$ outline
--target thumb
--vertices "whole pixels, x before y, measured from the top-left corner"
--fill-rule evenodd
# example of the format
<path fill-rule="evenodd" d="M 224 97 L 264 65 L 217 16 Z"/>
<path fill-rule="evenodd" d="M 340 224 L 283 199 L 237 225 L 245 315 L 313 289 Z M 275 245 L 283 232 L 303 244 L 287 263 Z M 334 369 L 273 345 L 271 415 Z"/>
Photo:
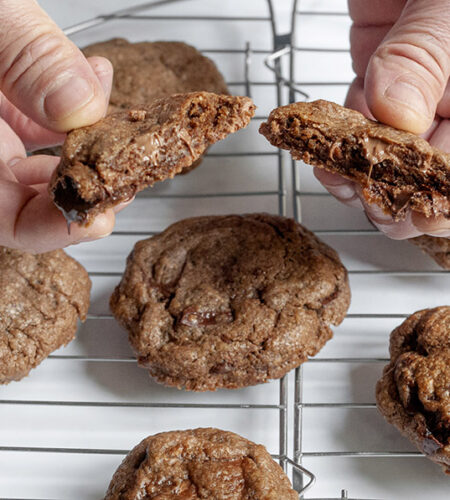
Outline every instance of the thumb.
<path fill-rule="evenodd" d="M 15 106 L 42 126 L 55 131 L 62 132 L 95 122 L 103 116 L 106 110 L 107 98 L 101 84 L 94 71 L 81 52 L 63 33 L 38 5 L 34 0 L 0 0 L 0 89 Z"/>
<path fill-rule="evenodd" d="M 435 114 L 437 105 L 444 93 L 450 73 L 450 2 L 446 0 L 408 0 L 400 17 L 372 56 L 368 66 L 365 78 L 365 96 L 371 112 L 381 122 L 418 134 L 424 132 L 430 127 Z"/>

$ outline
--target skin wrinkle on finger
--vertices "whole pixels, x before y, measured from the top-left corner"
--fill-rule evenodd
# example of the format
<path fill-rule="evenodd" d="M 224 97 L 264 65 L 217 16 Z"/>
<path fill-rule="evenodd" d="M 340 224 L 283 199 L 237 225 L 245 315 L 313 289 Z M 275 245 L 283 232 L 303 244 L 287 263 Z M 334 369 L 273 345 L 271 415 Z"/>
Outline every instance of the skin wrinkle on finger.
<path fill-rule="evenodd" d="M 367 117 L 371 119 L 375 119 L 374 118 L 369 109 L 365 98 L 364 91 L 364 81 L 362 78 L 356 77 L 351 84 L 347 94 L 345 102 L 345 106 L 349 108 L 360 112 Z"/>
<path fill-rule="evenodd" d="M 450 118 L 450 78 L 449 81 L 448 81 L 442 97 L 438 104 L 437 109 L 437 114 L 442 117 L 445 118 Z"/>
<path fill-rule="evenodd" d="M 99 81 L 102 86 L 105 96 L 105 116 L 106 114 L 110 99 L 111 90 L 112 90 L 113 67 L 111 62 L 107 59 L 103 57 L 97 56 L 92 56 L 87 59 L 88 63 L 90 64 L 97 77 Z"/>
<path fill-rule="evenodd" d="M 360 198 L 362 202 L 364 211 L 371 222 L 382 232 L 392 239 L 401 240 L 411 238 L 423 234 L 413 225 L 411 211 L 408 211 L 404 220 L 395 222 L 389 214 L 385 214 L 382 208 L 375 204 L 369 204 L 362 195 L 362 190 L 360 186 L 357 186 L 357 190 L 360 194 Z"/>
<path fill-rule="evenodd" d="M 440 233 L 444 231 L 450 231 L 450 220 L 442 217 L 428 218 L 421 214 L 416 212 L 412 212 L 412 221 L 414 225 L 421 233 L 429 234 L 436 233 L 434 232 Z"/>
<path fill-rule="evenodd" d="M 21 217 L 22 217 L 24 211 L 31 201 L 37 196 L 39 196 L 39 192 L 34 190 L 33 188 L 29 188 L 35 192 L 29 196 L 19 208 L 17 211 L 13 227 L 12 238 L 13 241 L 17 241 L 20 246 L 20 241 L 18 237 L 18 227 L 21 221 Z"/>
<path fill-rule="evenodd" d="M 23 113 L 11 103 L 7 99 L 0 91 L 0 117 L 5 120 L 22 141 L 26 150 L 29 151 L 40 148 L 59 144 L 63 142 L 65 135 L 51 131 L 39 125 Z"/>
<path fill-rule="evenodd" d="M 450 153 L 450 120 L 442 119 L 439 124 L 433 131 L 429 140 L 431 145 L 438 148 L 447 153 Z"/>
<path fill-rule="evenodd" d="M 411 84 L 416 85 L 419 92 L 421 92 L 428 105 L 428 113 L 429 117 L 434 116 L 435 110 L 435 105 L 443 95 L 444 86 L 443 88 L 444 77 L 439 68 L 425 62 L 426 57 L 424 49 L 418 48 L 416 53 L 413 45 L 402 42 L 383 46 L 379 48 L 371 59 L 366 74 L 366 83 L 369 83 L 371 77 L 379 76 L 377 81 L 373 82 L 374 88 L 378 88 L 380 93 L 384 96 L 387 89 L 393 82 L 391 75 L 395 75 L 395 80 L 411 81 Z M 378 75 L 367 74 L 377 66 Z M 420 85 L 416 84 L 419 79 Z"/>
<path fill-rule="evenodd" d="M 0 181 L 17 182 L 17 178 L 16 177 L 9 167 L 0 159 Z"/>
<path fill-rule="evenodd" d="M 22 95 L 26 93 L 31 94 L 38 105 L 39 116 L 46 116 L 45 103 L 46 96 L 76 75 L 76 67 L 84 64 L 83 57 L 74 46 L 65 42 L 62 36 L 58 34 L 45 32 L 40 34 L 21 50 L 16 59 L 3 76 L 2 89 L 5 93 Z M 98 97 L 96 90 L 93 86 L 90 100 L 83 103 L 84 107 L 92 100 Z M 72 112 L 67 112 L 61 119 L 69 116 Z M 0 74 L 3 72 L 0 67 Z M 49 123 L 53 123 L 50 118 Z"/>
<path fill-rule="evenodd" d="M 352 26 L 350 32 L 350 51 L 352 59 L 352 67 L 355 73 L 359 77 L 364 78 L 370 59 L 375 51 L 384 39 L 394 24 L 389 25 L 364 27 L 356 26 Z"/>
<path fill-rule="evenodd" d="M 91 226 L 86 228 L 73 223 L 69 236 L 66 222 L 63 216 L 51 201 L 46 190 L 43 193 L 28 186 L 21 185 L 15 182 L 5 181 L 0 181 L 0 244 L 6 246 L 36 253 L 40 253 L 63 247 L 83 241 L 88 241 L 109 235 L 113 229 L 115 217 L 114 212 L 110 210 L 96 218 Z"/>
<path fill-rule="evenodd" d="M 385 123 L 416 133 L 422 133 L 429 127 L 436 111 L 436 107 L 447 85 L 450 68 L 450 32 L 448 19 L 450 18 L 450 3 L 442 0 L 425 1 L 417 0 L 407 3 L 398 20 L 374 54 L 369 63 L 365 78 L 366 96 L 369 106 L 376 118 Z"/>
<path fill-rule="evenodd" d="M 38 123 L 48 128 L 61 132 L 91 124 L 100 119 L 106 111 L 106 95 L 99 80 L 79 49 L 69 40 L 64 35 L 60 29 L 34 1 L 17 0 L 0 2 L 0 13 L 9 20 L 9 31 L 0 33 L 0 80 L 3 92 L 11 102 Z M 28 100 L 23 100 L 23 95 L 29 96 Z"/>
<path fill-rule="evenodd" d="M 53 173 L 59 161 L 58 157 L 43 155 L 36 155 L 23 160 L 10 167 L 16 177 L 18 182 L 25 185 L 30 185 L 46 183 L 48 184 Z"/>
<path fill-rule="evenodd" d="M 2 75 L 1 84 L 3 90 L 7 90 L 19 84 L 21 79 L 26 77 L 27 72 L 38 71 L 44 71 L 49 67 L 53 66 L 53 60 L 61 64 L 75 54 L 73 48 L 69 46 L 72 50 L 68 50 L 67 44 L 63 44 L 62 36 L 57 33 L 51 32 L 49 26 L 49 32 L 39 28 L 40 33 L 35 35 L 26 45 L 21 48 L 14 60 L 7 64 L 0 65 L 0 74 Z M 43 94 L 47 93 L 45 87 L 41 89 Z M 63 67 L 57 72 L 59 73 L 67 68 Z M 48 86 L 52 84 L 51 78 L 49 79 Z"/>
<path fill-rule="evenodd" d="M 442 62 L 447 59 L 447 55 L 443 50 L 440 55 L 441 60 L 427 48 L 419 45 L 414 38 L 414 33 L 410 39 L 404 39 L 400 40 L 390 39 L 388 44 L 384 44 L 380 47 L 378 56 L 382 59 L 392 56 L 397 56 L 402 63 L 412 63 L 414 67 L 404 66 L 408 71 L 421 72 L 424 76 L 433 78 L 431 88 L 436 90 L 436 98 L 441 98 L 445 89 L 448 79 L 450 66 Z"/>
<path fill-rule="evenodd" d="M 362 79 L 357 77 L 352 83 L 348 91 L 345 102 L 346 107 L 360 112 L 365 116 L 371 119 L 374 119 L 373 115 L 371 114 L 365 99 L 364 90 L 364 83 Z M 440 124 L 442 120 L 439 116 L 436 116 L 433 121 L 430 127 L 427 131 L 420 135 L 425 139 L 430 141 L 433 134 Z M 449 153 L 448 149 L 442 148 L 440 144 L 436 141 L 432 141 L 429 143 Z"/>
<path fill-rule="evenodd" d="M 10 161 L 17 158 L 26 158 L 26 152 L 23 144 L 20 139 L 15 133 L 8 123 L 0 118 L 0 158 L 5 164 L 9 164 Z"/>
<path fill-rule="evenodd" d="M 314 169 L 314 175 L 330 194 L 346 205 L 356 209 L 363 210 L 362 204 L 355 189 L 355 184 L 341 176 L 316 167 Z"/>
<path fill-rule="evenodd" d="M 51 131 L 39 125 L 8 101 L 4 95 L 0 91 L 0 115 L 11 127 L 14 131 L 22 140 L 27 151 L 58 145 L 63 143 L 65 135 Z M 87 59 L 96 74 L 103 88 L 105 95 L 105 114 L 111 90 L 113 69 L 111 63 L 106 59 L 102 57 L 92 57 Z"/>
<path fill-rule="evenodd" d="M 31 188 L 21 185 L 16 182 L 9 180 L 0 180 L 0 229 L 1 245 L 8 246 L 14 248 L 20 248 L 15 241 L 15 232 L 17 217 L 28 200 L 37 195 L 37 192 Z"/>

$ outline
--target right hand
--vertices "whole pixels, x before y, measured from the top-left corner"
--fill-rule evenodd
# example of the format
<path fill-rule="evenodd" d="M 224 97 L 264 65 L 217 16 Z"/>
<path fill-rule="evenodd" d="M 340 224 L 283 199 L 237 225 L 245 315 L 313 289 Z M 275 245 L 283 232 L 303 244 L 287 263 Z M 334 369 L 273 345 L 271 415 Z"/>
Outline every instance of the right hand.
<path fill-rule="evenodd" d="M 345 105 L 361 112 L 366 116 L 400 129 L 422 135 L 433 146 L 450 153 L 450 2 L 446 0 L 377 0 L 369 3 L 358 0 L 349 0 L 349 9 L 353 24 L 351 30 L 351 53 L 356 77 L 349 90 Z M 411 210 L 404 221 L 396 222 L 378 206 L 365 201 L 358 185 L 338 175 L 316 168 L 315 175 L 330 193 L 346 204 L 364 210 L 371 221 L 389 237 L 397 239 L 411 238 L 423 234 L 445 237 L 450 237 L 450 220 L 443 217 L 426 217 Z"/>

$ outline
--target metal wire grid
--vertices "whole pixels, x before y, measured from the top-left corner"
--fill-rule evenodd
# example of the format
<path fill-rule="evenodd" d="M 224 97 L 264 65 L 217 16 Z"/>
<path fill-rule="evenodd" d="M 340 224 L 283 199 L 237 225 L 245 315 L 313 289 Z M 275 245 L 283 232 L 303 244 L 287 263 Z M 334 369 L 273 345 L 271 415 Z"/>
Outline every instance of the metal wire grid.
<path fill-rule="evenodd" d="M 279 382 L 279 404 L 196 404 L 168 403 L 163 401 L 151 402 L 112 402 L 47 400 L 43 399 L 0 399 L 0 406 L 13 405 L 25 406 L 108 408 L 120 407 L 125 408 L 184 408 L 230 410 L 276 411 L 279 415 L 279 445 L 278 454 L 271 456 L 278 460 L 285 471 L 289 465 L 300 474 L 309 478 L 310 484 L 313 480 L 313 475 L 288 456 L 288 382 L 285 376 Z M 134 22 L 145 22 L 145 20 L 160 20 L 167 22 L 211 21 L 240 23 L 244 22 L 269 23 L 273 36 L 273 47 L 276 52 L 287 39 L 276 35 L 273 6 L 271 0 L 265 0 L 270 16 L 180 16 L 174 15 L 154 16 L 150 13 L 152 7 L 179 2 L 186 0 L 160 0 L 105 14 L 69 27 L 64 30 L 67 35 L 72 35 L 118 19 Z M 250 196 L 275 196 L 278 201 L 278 214 L 286 215 L 286 199 L 283 158 L 281 152 L 262 152 L 226 153 L 208 153 L 209 157 L 221 156 L 245 158 L 252 156 L 270 156 L 274 158 L 274 166 L 277 170 L 277 185 L 273 190 L 244 192 L 216 192 L 209 194 L 198 193 L 188 194 L 155 194 L 161 198 L 171 198 L 175 197 L 193 199 L 205 197 Z M 245 86 L 247 96 L 251 96 L 254 86 L 270 86 L 276 95 L 277 106 L 282 104 L 282 83 L 277 77 L 272 81 L 250 81 L 249 76 L 252 55 L 259 54 L 270 56 L 271 51 L 251 46 L 247 43 L 245 47 L 228 49 L 213 49 L 203 51 L 208 53 L 245 54 L 244 81 L 228 81 L 227 86 Z M 103 448 L 83 448 L 48 446 L 43 447 L 21 446 L 0 446 L 0 453 L 16 452 L 35 453 L 118 455 L 125 455 L 130 450 Z M 136 363 L 135 357 L 120 357 L 69 355 L 49 355 L 49 360 L 80 361 L 94 363 Z M 112 233 L 118 237 L 140 236 L 147 237 L 159 231 L 117 231 Z M 88 314 L 87 321 L 100 320 L 114 320 L 110 314 Z M 90 272 L 90 278 L 120 276 L 122 273 L 98 272 Z M 273 67 L 278 75 L 280 72 L 280 61 L 275 61 Z M 154 198 L 153 193 L 146 193 L 143 197 Z M 256 116 L 253 120 L 263 120 L 266 116 Z M 19 500 L 17 497 L 9 500 Z"/>
<path fill-rule="evenodd" d="M 335 403 L 326 401 L 310 403 L 304 400 L 304 385 L 306 381 L 303 365 L 295 370 L 294 411 L 294 459 L 297 463 L 302 464 L 303 459 L 310 457 L 361 458 L 424 458 L 420 452 L 369 451 L 361 448 L 350 451 L 303 451 L 303 445 L 304 419 L 303 410 L 309 408 L 326 409 L 376 410 L 376 403 L 354 402 Z M 302 31 L 302 19 L 306 16 L 348 16 L 348 12 L 338 11 L 314 11 L 301 9 L 300 0 L 294 0 L 292 16 L 291 44 L 277 51 L 268 62 L 268 66 L 273 68 L 272 61 L 289 54 L 290 75 L 288 80 L 279 75 L 283 82 L 289 89 L 289 102 L 294 102 L 300 99 L 308 99 L 308 94 L 304 91 L 304 87 L 350 86 L 351 81 L 316 81 L 296 80 L 294 70 L 296 63 L 296 57 L 300 52 L 333 53 L 349 53 L 349 48 L 326 47 L 326 48 L 300 46 L 295 44 L 296 34 Z M 293 208 L 295 220 L 301 221 L 301 199 L 312 196 L 332 197 L 329 193 L 303 190 L 300 182 L 298 162 L 291 160 L 292 174 Z M 449 271 L 439 270 L 420 270 L 416 271 L 400 270 L 384 270 L 349 270 L 349 274 L 367 276 L 373 275 L 384 276 L 414 276 L 449 275 Z M 325 365 L 336 364 L 344 365 L 361 363 L 368 364 L 389 362 L 388 358 L 360 357 L 319 357 L 308 361 L 308 363 L 316 363 Z M 316 234 L 324 236 L 370 236 L 383 234 L 375 229 L 360 230 L 356 229 L 337 229 L 331 228 L 315 230 Z M 367 321 L 382 319 L 398 319 L 399 323 L 406 318 L 409 314 L 396 314 L 379 312 L 366 314 L 347 314 L 345 321 L 363 319 Z M 315 477 L 305 485 L 303 476 L 294 471 L 294 485 L 298 491 L 302 492 L 301 497 L 315 483 Z M 341 490 L 340 500 L 349 498 L 347 490 Z M 321 498 L 316 500 L 334 500 Z"/>

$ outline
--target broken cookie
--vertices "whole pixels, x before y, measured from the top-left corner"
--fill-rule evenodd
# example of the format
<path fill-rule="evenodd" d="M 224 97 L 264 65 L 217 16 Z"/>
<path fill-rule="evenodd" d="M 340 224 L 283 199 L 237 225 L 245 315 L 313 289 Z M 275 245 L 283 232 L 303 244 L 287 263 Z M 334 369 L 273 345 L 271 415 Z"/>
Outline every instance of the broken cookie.
<path fill-rule="evenodd" d="M 255 109 L 251 99 L 204 92 L 180 94 L 154 101 L 151 105 L 109 115 L 93 125 L 74 130 L 68 134 L 63 146 L 61 160 L 53 175 L 49 188 L 50 194 L 55 203 L 63 212 L 69 222 L 74 221 L 87 225 L 99 213 L 131 198 L 139 191 L 167 178 L 172 178 L 184 168 L 188 167 L 200 157 L 210 145 L 248 125 Z"/>
<path fill-rule="evenodd" d="M 375 203 L 381 207 L 397 221 L 405 218 L 407 210 L 411 209 L 430 217 L 439 215 L 450 218 L 450 155 L 430 146 L 428 142 L 417 136 L 368 119 L 358 112 L 324 100 L 311 102 L 300 102 L 277 108 L 271 112 L 267 122 L 261 125 L 260 131 L 274 146 L 289 150 L 294 158 L 338 174 L 361 185 L 363 195 L 368 203 Z"/>

